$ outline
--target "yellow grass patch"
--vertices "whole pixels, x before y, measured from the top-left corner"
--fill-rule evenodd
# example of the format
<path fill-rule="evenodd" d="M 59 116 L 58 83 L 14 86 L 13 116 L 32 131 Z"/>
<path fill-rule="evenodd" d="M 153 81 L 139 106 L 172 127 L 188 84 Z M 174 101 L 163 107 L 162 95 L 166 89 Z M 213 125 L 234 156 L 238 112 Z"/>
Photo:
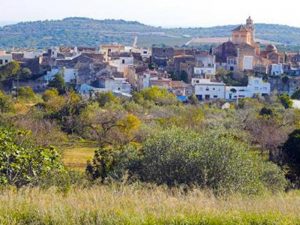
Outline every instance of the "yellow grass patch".
<path fill-rule="evenodd" d="M 97 148 L 95 147 L 67 147 L 63 152 L 63 161 L 64 163 L 68 168 L 80 171 L 84 171 L 86 167 L 87 163 L 88 160 L 92 160 L 94 153 Z"/>

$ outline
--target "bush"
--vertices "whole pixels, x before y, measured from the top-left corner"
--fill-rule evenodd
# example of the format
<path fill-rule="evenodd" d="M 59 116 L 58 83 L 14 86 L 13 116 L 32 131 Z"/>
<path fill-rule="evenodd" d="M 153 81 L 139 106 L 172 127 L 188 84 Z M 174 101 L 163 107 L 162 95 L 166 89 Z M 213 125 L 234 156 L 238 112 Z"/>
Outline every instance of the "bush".
<path fill-rule="evenodd" d="M 141 104 L 142 103 L 145 101 L 148 101 L 153 102 L 158 105 L 170 105 L 178 103 L 177 99 L 175 95 L 171 93 L 169 93 L 167 89 L 156 87 L 150 87 L 152 88 L 148 88 L 144 89 L 138 93 L 135 93 L 133 97 L 135 101 L 136 102 Z"/>
<path fill-rule="evenodd" d="M 295 92 L 291 97 L 291 98 L 296 100 L 300 100 L 300 89 L 299 89 L 296 91 Z"/>
<path fill-rule="evenodd" d="M 13 110 L 13 103 L 10 97 L 6 95 L 1 91 L 0 92 L 0 112 L 3 113 L 9 112 Z"/>
<path fill-rule="evenodd" d="M 285 108 L 285 109 L 292 108 L 293 104 L 293 103 L 290 98 L 287 94 L 283 94 L 279 96 L 279 99 L 281 103 Z"/>
<path fill-rule="evenodd" d="M 18 97 L 24 100 L 33 100 L 37 97 L 36 96 L 33 90 L 31 89 L 33 88 L 27 87 L 21 87 L 18 91 Z"/>
<path fill-rule="evenodd" d="M 160 132 L 154 135 L 145 142 L 140 150 L 130 145 L 120 150 L 106 149 L 102 149 L 96 152 L 93 162 L 88 165 L 87 170 L 89 176 L 94 180 L 100 179 L 102 183 L 108 178 L 120 180 L 127 175 L 127 179 L 137 178 L 143 182 L 154 183 L 160 185 L 166 184 L 170 187 L 179 185 L 198 186 L 205 189 L 207 188 L 211 190 L 216 194 L 229 194 L 233 193 L 258 194 L 266 190 L 273 192 L 283 191 L 287 184 L 283 172 L 274 164 L 265 162 L 250 152 L 248 146 L 240 141 L 238 137 L 229 132 L 215 131 L 200 136 L 192 132 L 174 128 L 169 130 Z"/>
<path fill-rule="evenodd" d="M 297 130 L 296 130 L 290 134 L 288 139 L 285 144 L 284 144 L 282 149 L 284 158 L 284 164 L 288 166 L 290 170 L 288 176 L 288 177 L 293 183 L 299 182 L 300 174 L 300 129 L 299 129 Z"/>
<path fill-rule="evenodd" d="M 276 179 L 272 179 L 271 191 L 284 189 L 284 176 L 275 165 L 264 170 L 260 159 L 253 156 L 249 151 L 249 147 L 245 144 L 241 143 L 233 134 L 216 131 L 200 136 L 190 132 L 176 129 L 171 130 L 164 131 L 147 140 L 142 148 L 141 167 L 138 173 L 142 181 L 173 186 L 177 184 L 198 185 L 203 188 L 208 188 L 212 190 L 216 193 L 232 193 L 237 192 L 250 194 L 254 194 L 258 193 L 264 189 L 264 187 L 268 189 L 271 182 L 266 177 L 276 175 Z"/>
<path fill-rule="evenodd" d="M 129 179 L 139 168 L 140 163 L 139 158 L 139 152 L 134 145 L 130 144 L 123 148 L 118 149 L 104 148 L 97 150 L 94 157 L 92 162 L 89 161 L 86 169 L 86 173 L 88 177 L 92 180 L 100 180 L 101 183 L 104 183 L 107 178 L 111 178 L 119 181 L 124 178 Z M 130 176 L 126 178 L 127 174 Z"/>
<path fill-rule="evenodd" d="M 5 185 L 13 185 L 19 187 L 30 184 L 33 185 L 39 184 L 40 180 L 48 176 L 49 176 L 50 171 L 53 175 L 55 171 L 58 174 L 64 172 L 64 168 L 61 162 L 59 152 L 58 154 L 57 150 L 51 147 L 37 147 L 32 145 L 26 141 L 26 132 L 17 131 L 10 129 L 1 127 L 0 130 L 0 184 Z"/>
<path fill-rule="evenodd" d="M 105 93 L 97 93 L 96 96 L 96 100 L 102 108 L 103 107 L 107 104 L 110 103 L 120 104 L 120 100 L 115 96 L 114 96 L 112 92 L 107 92 Z"/>
<path fill-rule="evenodd" d="M 257 193 L 261 189 L 259 179 L 258 181 L 259 174 L 255 167 L 255 160 L 247 151 L 247 147 L 229 136 L 225 137 L 217 133 L 203 136 L 200 137 L 192 133 L 175 129 L 170 131 L 165 131 L 149 139 L 145 144 L 143 148 L 143 158 L 141 159 L 142 169 L 139 173 L 143 181 L 152 182 L 159 184 L 166 184 L 170 186 L 178 184 L 186 184 L 190 185 L 195 184 L 205 188 L 211 189 L 217 193 L 229 193 L 234 192 Z"/>

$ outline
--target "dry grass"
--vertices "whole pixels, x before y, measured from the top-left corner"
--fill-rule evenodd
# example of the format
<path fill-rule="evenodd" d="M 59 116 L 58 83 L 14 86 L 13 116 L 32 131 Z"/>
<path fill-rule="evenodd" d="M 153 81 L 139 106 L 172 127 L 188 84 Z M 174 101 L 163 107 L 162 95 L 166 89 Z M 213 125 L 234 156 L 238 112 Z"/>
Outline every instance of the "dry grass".
<path fill-rule="evenodd" d="M 90 189 L 74 189 L 66 195 L 58 193 L 54 190 L 43 191 L 36 189 L 27 189 L 17 192 L 12 190 L 4 191 L 0 197 L 0 224 L 137 224 L 238 224 L 300 224 L 300 194 L 296 192 L 292 193 L 273 196 L 268 196 L 252 198 L 244 198 L 236 196 L 225 199 L 218 199 L 207 193 L 197 190 L 195 190 L 187 194 L 177 189 L 173 190 L 169 190 L 161 187 L 143 188 L 137 185 L 120 187 L 114 186 L 109 187 L 105 186 L 94 187 Z"/>
<path fill-rule="evenodd" d="M 69 147 L 63 150 L 63 161 L 66 166 L 71 169 L 79 171 L 84 171 L 86 167 L 87 163 L 87 161 L 92 159 L 97 148 L 95 147 L 86 146 L 84 147 Z"/>

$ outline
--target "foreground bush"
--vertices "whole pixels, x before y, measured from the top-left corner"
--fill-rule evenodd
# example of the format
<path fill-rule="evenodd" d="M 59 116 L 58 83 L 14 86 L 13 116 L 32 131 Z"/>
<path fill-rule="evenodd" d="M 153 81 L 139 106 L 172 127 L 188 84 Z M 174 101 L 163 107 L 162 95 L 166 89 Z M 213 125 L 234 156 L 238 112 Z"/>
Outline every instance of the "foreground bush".
<path fill-rule="evenodd" d="M 223 133 L 218 131 L 203 135 L 199 137 L 191 133 L 175 129 L 176 130 L 166 131 L 158 134 L 147 141 L 142 150 L 144 155 L 141 160 L 142 167 L 141 176 L 142 180 L 148 182 L 154 182 L 158 184 L 166 184 L 170 185 L 181 184 L 197 184 L 204 188 L 208 188 L 213 190 L 217 193 L 233 193 L 238 192 L 250 194 L 255 194 L 270 186 L 274 190 L 283 190 L 285 183 L 284 174 L 280 172 L 279 168 L 272 164 L 264 164 L 250 153 L 249 146 L 235 139 L 235 136 L 229 133 Z M 264 175 L 273 176 L 270 178 L 274 183 L 268 183 L 264 182 Z M 271 178 L 275 175 L 281 177 L 276 180 Z M 272 172 L 265 173 L 265 170 L 271 170 Z"/>
<path fill-rule="evenodd" d="M 135 149 L 130 146 L 123 150 L 115 151 L 110 149 L 106 150 L 97 151 L 93 163 L 88 165 L 88 172 L 92 175 L 93 179 L 100 179 L 103 183 L 105 178 L 110 177 L 121 179 L 120 173 L 124 175 L 128 172 L 130 176 L 137 178 L 144 182 L 153 183 L 160 185 L 165 184 L 169 186 L 186 185 L 190 186 L 195 185 L 205 189 L 209 189 L 218 194 L 240 193 L 249 194 L 259 194 L 266 190 L 275 192 L 284 190 L 286 185 L 284 174 L 275 164 L 270 163 L 266 163 L 251 152 L 248 145 L 242 142 L 234 135 L 229 132 L 217 131 L 208 133 L 200 136 L 194 133 L 179 129 L 173 129 L 160 132 L 148 139 L 139 150 Z"/>
<path fill-rule="evenodd" d="M 0 184 L 5 185 L 13 185 L 19 187 L 26 185 L 32 184 L 33 185 L 38 184 L 40 180 L 45 179 L 50 173 L 54 176 L 61 173 L 65 172 L 62 164 L 60 160 L 60 155 L 54 148 L 50 147 L 38 147 L 33 145 L 27 141 L 26 132 L 16 131 L 11 129 L 0 127 Z"/>

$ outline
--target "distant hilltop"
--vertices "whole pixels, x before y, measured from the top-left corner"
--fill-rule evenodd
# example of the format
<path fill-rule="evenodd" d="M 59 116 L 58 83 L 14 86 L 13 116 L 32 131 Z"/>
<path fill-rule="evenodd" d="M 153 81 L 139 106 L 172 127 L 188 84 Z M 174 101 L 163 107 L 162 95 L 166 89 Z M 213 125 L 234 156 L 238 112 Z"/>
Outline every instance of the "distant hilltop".
<path fill-rule="evenodd" d="M 101 44 L 116 42 L 127 45 L 131 45 L 137 37 L 137 44 L 140 46 L 150 46 L 153 44 L 163 44 L 173 46 L 181 46 L 187 43 L 202 44 L 212 44 L 230 36 L 231 32 L 237 25 L 220 26 L 205 28 L 169 28 L 156 27 L 143 24 L 136 21 L 114 20 L 113 19 L 99 20 L 77 17 L 72 17 L 61 20 L 51 20 L 28 22 L 22 22 L 17 24 L 0 27 L 0 48 L 24 47 L 43 48 L 54 46 L 66 45 L 77 46 L 97 46 Z M 283 25 L 269 24 L 256 24 L 256 38 L 266 42 L 275 43 L 279 45 L 292 46 L 300 46 L 300 28 Z M 199 40 L 194 42 L 190 40 Z"/>

